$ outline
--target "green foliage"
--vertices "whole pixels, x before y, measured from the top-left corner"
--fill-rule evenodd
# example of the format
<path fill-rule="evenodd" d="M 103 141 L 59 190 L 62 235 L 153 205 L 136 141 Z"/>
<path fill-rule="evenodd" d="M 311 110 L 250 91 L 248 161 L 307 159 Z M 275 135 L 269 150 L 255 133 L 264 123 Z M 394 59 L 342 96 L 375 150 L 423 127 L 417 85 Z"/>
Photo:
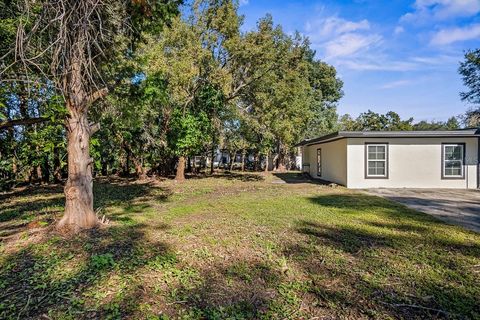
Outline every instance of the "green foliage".
<path fill-rule="evenodd" d="M 413 118 L 406 120 L 402 120 L 396 112 L 390 111 L 385 114 L 381 114 L 368 110 L 367 112 L 361 113 L 357 119 L 352 119 L 348 114 L 341 117 L 340 120 L 340 124 L 341 130 L 352 131 L 397 131 L 412 130 L 413 128 L 412 121 L 413 123 Z"/>
<path fill-rule="evenodd" d="M 466 51 L 464 61 L 460 63 L 459 72 L 465 85 L 469 90 L 461 93 L 460 92 L 461 99 L 474 105 L 478 105 L 471 109 L 465 114 L 464 121 L 467 126 L 474 127 L 480 126 L 480 106 L 480 49 Z"/>
<path fill-rule="evenodd" d="M 429 122 L 425 121 L 421 121 L 413 125 L 413 129 L 416 130 L 453 130 L 460 129 L 460 124 L 457 118 L 455 117 L 450 117 L 446 122 L 438 121 L 433 121 Z"/>
<path fill-rule="evenodd" d="M 246 137 L 255 148 L 265 154 L 274 152 L 284 158 L 292 150 L 292 146 L 302 138 L 333 130 L 337 119 L 335 105 L 342 95 L 341 88 L 343 83 L 337 78 L 334 68 L 314 58 L 314 52 L 310 47 L 309 41 L 297 33 L 292 36 L 285 34 L 280 26 L 275 26 L 271 16 L 268 15 L 258 21 L 257 29 L 246 34 L 241 53 L 245 56 L 251 69 L 252 76 L 255 80 L 250 85 L 242 97 L 242 104 L 246 106 L 243 116 L 243 124 L 249 126 L 250 130 L 243 130 L 255 133 Z"/>
<path fill-rule="evenodd" d="M 140 163 L 144 166 L 148 165 L 153 166 L 158 159 L 162 147 L 167 143 L 163 126 L 168 121 L 167 114 L 163 112 L 168 100 L 165 81 L 161 75 L 153 74 L 141 80 L 128 82 L 117 87 L 101 106 L 93 110 L 91 117 L 99 119 L 101 126 L 100 130 L 95 136 L 99 141 L 98 145 L 93 145 L 92 151 L 96 156 L 96 169 L 105 175 L 120 171 L 124 174 L 130 174 L 131 162 Z"/>
<path fill-rule="evenodd" d="M 157 34 L 163 30 L 164 24 L 158 22 L 163 21 L 168 24 L 178 13 L 178 7 L 185 1 L 181 0 L 171 0 L 167 1 L 157 0 L 147 0 L 143 1 L 127 1 L 127 10 L 130 14 L 131 25 L 131 29 L 133 33 L 133 39 L 137 40 L 141 38 L 143 32 Z"/>
<path fill-rule="evenodd" d="M 243 34 L 239 31 L 242 21 L 237 13 L 238 7 L 231 1 L 212 2 L 195 0 L 187 19 L 174 19 L 172 29 L 166 30 L 161 37 L 151 39 L 144 50 L 145 69 L 146 74 L 162 74 L 166 82 L 169 100 L 165 113 L 175 116 L 175 129 L 185 133 L 169 134 L 176 154 L 201 151 L 205 146 L 192 147 L 199 142 L 200 132 L 211 131 L 210 148 L 220 147 L 232 153 L 239 150 L 252 149 L 263 153 L 272 152 L 275 145 L 281 146 L 277 152 L 286 153 L 290 151 L 293 144 L 309 132 L 329 131 L 336 121 L 335 104 L 341 96 L 342 82 L 336 78 L 335 68 L 314 59 L 314 51 L 310 49 L 308 40 L 301 37 L 298 33 L 293 36 L 286 35 L 279 26 L 275 26 L 270 15 L 258 21 L 257 29 Z M 204 124 L 199 108 L 205 111 L 211 123 L 208 130 Z M 179 117 L 178 107 L 184 117 Z M 186 131 L 191 124 L 190 132 Z"/>
<path fill-rule="evenodd" d="M 174 267 L 177 262 L 178 264 L 178 258 L 176 254 L 172 253 L 166 253 L 168 254 L 160 255 L 153 259 L 148 263 L 149 267 L 156 270 L 160 270 Z"/>
<path fill-rule="evenodd" d="M 106 254 L 93 255 L 91 258 L 91 264 L 92 268 L 100 270 L 115 266 L 115 261 L 112 254 L 110 253 L 104 253 Z"/>
<path fill-rule="evenodd" d="M 339 118 L 339 129 L 347 131 L 396 131 L 419 130 L 455 130 L 460 128 L 460 123 L 456 117 L 450 117 L 446 122 L 438 121 L 421 121 L 417 123 L 413 123 L 413 118 L 409 118 L 408 120 L 402 120 L 398 114 L 392 111 L 382 114 L 376 113 L 370 110 L 361 114 L 354 120 L 348 113 Z"/>
<path fill-rule="evenodd" d="M 21 128 L 15 127 L 8 130 L 0 131 L 0 154 L 1 158 L 0 173 L 0 189 L 9 188 L 22 181 L 39 181 L 50 182 L 58 179 L 65 164 L 64 158 L 65 154 L 65 133 L 63 123 L 66 113 L 64 102 L 49 83 L 38 83 L 34 86 L 27 86 L 20 82 L 0 85 L 0 101 L 4 101 L 4 105 L 0 106 L 0 110 L 6 120 L 42 117 L 48 121 Z"/>
<path fill-rule="evenodd" d="M 465 101 L 469 102 L 473 104 L 480 104 L 480 48 L 475 50 L 471 50 L 465 53 L 465 60 L 460 63 L 459 72 L 465 85 L 469 90 L 461 93 L 461 99 Z"/>
<path fill-rule="evenodd" d="M 209 136 L 212 129 L 210 120 L 206 112 L 202 110 L 198 111 L 182 110 L 178 108 L 173 111 L 171 122 L 171 129 L 168 136 L 171 143 L 171 147 L 178 156 L 182 156 L 193 155 L 199 152 L 201 152 L 205 145 L 206 138 Z"/>

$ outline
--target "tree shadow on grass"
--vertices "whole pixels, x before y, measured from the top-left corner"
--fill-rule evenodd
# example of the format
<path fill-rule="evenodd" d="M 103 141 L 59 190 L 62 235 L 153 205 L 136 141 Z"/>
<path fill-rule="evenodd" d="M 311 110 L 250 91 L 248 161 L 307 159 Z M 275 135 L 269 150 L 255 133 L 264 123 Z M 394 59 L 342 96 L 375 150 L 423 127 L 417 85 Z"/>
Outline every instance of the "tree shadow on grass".
<path fill-rule="evenodd" d="M 0 223 L 16 219 L 22 219 L 33 213 L 41 213 L 45 214 L 46 209 L 53 207 L 63 206 L 64 202 L 63 195 L 63 189 L 57 185 L 53 187 L 38 187 L 38 189 L 23 189 L 16 192 L 12 192 L 0 196 Z"/>
<path fill-rule="evenodd" d="M 303 221 L 297 229 L 297 232 L 320 239 L 325 243 L 330 244 L 333 248 L 338 249 L 351 254 L 357 254 L 362 250 L 383 247 L 393 247 L 392 237 L 385 235 L 374 235 L 360 228 L 356 228 L 348 226 L 345 226 L 341 228 L 323 225 L 307 221 Z"/>
<path fill-rule="evenodd" d="M 420 223 L 431 223 L 444 224 L 441 221 L 430 216 L 408 208 L 403 205 L 385 199 L 380 197 L 357 193 L 345 194 L 331 194 L 321 195 L 309 198 L 312 203 L 325 207 L 329 207 L 339 209 L 341 213 L 355 215 L 365 213 L 378 213 L 379 215 L 383 215 L 389 218 L 397 218 L 403 221 L 412 221 Z"/>
<path fill-rule="evenodd" d="M 40 225 L 47 225 L 53 221 L 53 217 L 61 212 L 64 204 L 64 199 L 61 187 L 39 187 L 40 190 L 32 190 L 32 195 L 27 188 L 16 192 L 3 195 L 0 204 L 0 241 L 13 237 L 26 230 L 36 228 Z"/>
<path fill-rule="evenodd" d="M 370 221 L 366 223 L 379 228 L 384 228 L 405 232 L 413 232 L 420 233 L 428 230 L 428 227 L 420 225 L 410 224 L 412 223 L 391 222 L 382 222 Z"/>
<path fill-rule="evenodd" d="M 419 210 L 427 212 L 445 220 L 450 223 L 463 226 L 471 230 L 480 231 L 480 204 L 474 199 L 470 200 L 462 199 L 458 199 L 453 196 L 449 199 L 432 196 L 427 198 L 422 195 L 418 197 L 414 196 L 405 196 L 399 195 L 395 196 L 391 195 L 386 195 L 385 198 L 410 206 Z"/>
<path fill-rule="evenodd" d="M 218 172 L 212 175 L 203 174 L 187 175 L 187 179 L 203 179 L 207 178 L 222 179 L 234 181 L 247 182 L 256 182 L 265 180 L 264 176 L 259 173 L 240 172 L 226 171 Z"/>
<path fill-rule="evenodd" d="M 0 205 L 0 241 L 14 236 L 33 227 L 39 227 L 36 224 L 32 225 L 32 221 L 36 221 L 45 226 L 51 223 L 62 214 L 65 201 L 62 186 L 54 186 L 52 187 L 40 187 L 15 191 L 2 196 L 2 201 Z M 114 205 L 125 207 L 125 213 L 138 213 L 149 207 L 147 201 L 165 202 L 173 192 L 167 188 L 158 186 L 152 183 L 131 183 L 123 178 L 112 182 L 106 181 L 94 182 L 94 206 L 95 210 L 102 209 L 106 207 Z M 110 218 L 114 220 L 129 220 L 127 216 L 112 215 Z M 135 201 L 140 201 L 145 199 L 144 203 L 134 204 Z"/>
<path fill-rule="evenodd" d="M 172 313 L 173 318 L 180 318 L 181 312 L 193 315 L 197 319 L 258 319 L 268 313 L 277 312 L 278 318 L 285 317 L 281 306 L 275 306 L 275 302 L 280 300 L 277 291 L 282 282 L 286 281 L 284 273 L 261 261 L 254 261 L 237 258 L 224 262 L 217 262 L 200 270 L 189 271 L 186 267 L 181 272 L 186 276 L 182 276 L 167 289 L 172 303 L 178 302 L 181 307 Z"/>
<path fill-rule="evenodd" d="M 329 207 L 337 209 L 339 213 L 352 216 L 355 221 L 361 221 L 363 224 L 375 227 L 379 230 L 388 230 L 398 232 L 394 235 L 388 233 L 388 239 L 382 239 L 382 232 L 378 233 L 377 243 L 384 243 L 390 239 L 399 238 L 410 237 L 412 242 L 419 241 L 429 241 L 446 249 L 457 250 L 463 254 L 478 258 L 480 257 L 480 247 L 476 244 L 456 239 L 448 236 L 448 230 L 475 235 L 472 231 L 462 230 L 457 227 L 448 225 L 436 218 L 421 212 L 408 208 L 403 205 L 379 197 L 362 194 L 330 194 L 311 197 L 310 201 L 323 207 Z M 350 228 L 346 234 L 356 236 L 361 240 L 365 232 L 368 239 L 371 235 L 370 231 L 366 230 L 361 227 L 357 229 L 351 226 L 344 226 L 344 228 Z M 328 232 L 326 227 L 323 232 Z"/>
<path fill-rule="evenodd" d="M 7 201 L 12 198 L 15 197 L 33 196 L 40 195 L 55 194 L 63 192 L 63 186 L 59 184 L 53 184 L 49 185 L 32 185 L 20 187 L 14 189 L 4 193 L 0 195 L 0 203 Z"/>
<path fill-rule="evenodd" d="M 0 296 L 0 318 L 40 319 L 44 314 L 52 319 L 61 318 L 90 319 L 156 318 L 161 315 L 168 315 L 173 319 L 188 316 L 197 319 L 256 319 L 269 312 L 272 318 L 286 318 L 291 310 L 283 307 L 282 299 L 290 299 L 278 295 L 278 289 L 285 281 L 285 275 L 277 268 L 258 260 L 233 259 L 228 261 L 217 261 L 199 268 L 186 261 L 180 261 L 174 248 L 164 242 L 152 240 L 147 235 L 151 227 L 139 224 L 134 226 L 117 226 L 96 230 L 72 239 L 52 237 L 44 242 L 27 247 L 0 260 L 0 285 L 6 289 Z M 164 225 L 162 231 L 168 229 L 169 225 Z"/>
<path fill-rule="evenodd" d="M 172 195 L 172 191 L 165 187 L 161 187 L 156 185 L 151 182 L 145 183 L 135 183 L 116 182 L 112 183 L 94 183 L 94 206 L 95 208 L 113 205 L 122 205 L 130 203 L 135 200 L 141 199 L 148 200 L 154 200 L 160 202 L 165 202 Z"/>
<path fill-rule="evenodd" d="M 413 231 L 395 227 L 392 233 L 392 224 L 363 223 L 357 224 L 324 224 L 317 222 L 303 220 L 298 223 L 296 230 L 299 234 L 307 236 L 307 242 L 288 245 L 285 254 L 293 258 L 312 279 L 314 293 L 323 303 L 339 306 L 344 309 L 356 309 L 359 314 L 382 314 L 397 318 L 474 318 L 478 316 L 478 295 L 480 290 L 474 286 L 478 281 L 471 264 L 480 259 L 480 245 L 448 241 L 434 233 L 425 238 L 421 236 L 433 231 L 428 230 L 437 226 L 428 225 L 421 229 Z M 318 258 L 323 255 L 322 248 L 329 248 L 338 261 L 333 264 L 331 258 L 327 253 L 326 258 Z M 337 278 L 335 286 L 327 285 Z M 319 281 L 314 275 L 323 275 Z M 464 282 L 468 284 L 466 289 Z"/>
<path fill-rule="evenodd" d="M 275 172 L 272 175 L 278 178 L 282 181 L 288 184 L 299 184 L 306 183 L 318 185 L 328 185 L 330 182 L 324 180 L 318 179 L 313 179 L 309 176 L 304 173 L 298 172 L 287 172 L 283 173 Z"/>
<path fill-rule="evenodd" d="M 126 316 L 137 312 L 139 305 L 137 299 L 141 292 L 141 284 L 132 280 L 137 272 L 154 260 L 172 253 L 171 247 L 164 242 L 153 242 L 145 237 L 144 225 L 131 226 L 114 226 L 104 229 L 97 229 L 69 239 L 53 235 L 49 240 L 29 246 L 0 259 L 0 287 L 5 288 L 0 295 L 0 318 L 40 319 L 44 315 L 54 318 L 118 318 L 120 314 Z"/>

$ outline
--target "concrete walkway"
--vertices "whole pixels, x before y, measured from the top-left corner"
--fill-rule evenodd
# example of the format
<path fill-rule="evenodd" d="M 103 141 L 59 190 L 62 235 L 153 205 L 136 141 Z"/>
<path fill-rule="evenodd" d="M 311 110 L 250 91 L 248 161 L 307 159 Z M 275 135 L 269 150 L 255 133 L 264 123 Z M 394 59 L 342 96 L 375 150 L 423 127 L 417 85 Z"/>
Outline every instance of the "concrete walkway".
<path fill-rule="evenodd" d="M 368 189 L 367 192 L 374 195 L 381 196 L 386 198 L 403 204 L 409 207 L 426 213 L 436 217 L 449 223 L 456 224 L 480 233 L 480 190 L 440 189 L 381 189 Z"/>

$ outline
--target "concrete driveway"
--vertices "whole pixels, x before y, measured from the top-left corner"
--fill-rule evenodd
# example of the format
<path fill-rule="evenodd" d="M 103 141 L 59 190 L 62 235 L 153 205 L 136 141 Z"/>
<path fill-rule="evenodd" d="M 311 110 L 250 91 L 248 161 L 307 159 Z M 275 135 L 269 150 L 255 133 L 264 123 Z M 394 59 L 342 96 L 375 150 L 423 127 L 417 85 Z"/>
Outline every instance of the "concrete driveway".
<path fill-rule="evenodd" d="M 426 213 L 436 217 L 449 223 L 456 224 L 480 233 L 480 190 L 442 189 L 381 189 L 370 189 L 366 191 L 371 194 L 381 196 L 386 198 L 403 204 L 409 207 Z"/>

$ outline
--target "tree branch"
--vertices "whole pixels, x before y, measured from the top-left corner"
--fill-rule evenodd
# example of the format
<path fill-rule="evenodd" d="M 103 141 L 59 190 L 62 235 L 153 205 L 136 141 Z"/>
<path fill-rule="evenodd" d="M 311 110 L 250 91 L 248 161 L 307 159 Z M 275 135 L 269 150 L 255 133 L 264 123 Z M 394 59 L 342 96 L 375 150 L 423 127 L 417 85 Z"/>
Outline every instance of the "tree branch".
<path fill-rule="evenodd" d="M 91 124 L 90 127 L 90 135 L 92 135 L 97 132 L 100 128 L 100 123 L 94 123 L 96 124 Z"/>
<path fill-rule="evenodd" d="M 29 125 L 39 123 L 46 122 L 50 120 L 49 118 L 40 117 L 38 118 L 34 118 L 18 119 L 2 121 L 0 123 L 0 130 L 20 125 Z"/>
<path fill-rule="evenodd" d="M 242 83 L 233 90 L 227 98 L 226 96 L 226 101 L 228 101 L 232 100 L 237 97 L 242 89 L 248 86 L 249 86 L 256 81 L 261 79 L 263 77 L 269 72 L 273 70 L 275 66 L 273 64 L 271 67 L 267 68 L 267 70 L 259 75 L 255 77 L 253 77 L 248 81 Z"/>
<path fill-rule="evenodd" d="M 104 97 L 108 94 L 109 91 L 108 88 L 103 88 L 94 92 L 87 97 L 87 105 L 89 105 L 100 99 Z"/>

